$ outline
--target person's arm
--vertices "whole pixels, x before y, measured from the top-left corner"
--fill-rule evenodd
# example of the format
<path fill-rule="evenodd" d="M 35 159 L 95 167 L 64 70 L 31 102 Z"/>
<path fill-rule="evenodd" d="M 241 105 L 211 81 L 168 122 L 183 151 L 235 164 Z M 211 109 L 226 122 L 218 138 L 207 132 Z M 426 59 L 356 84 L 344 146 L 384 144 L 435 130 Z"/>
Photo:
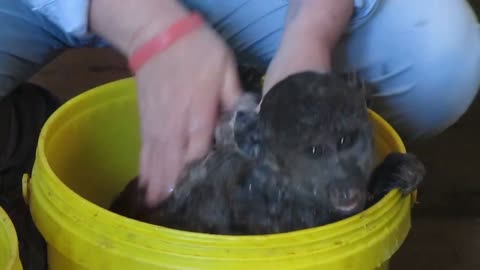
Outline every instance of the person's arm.
<path fill-rule="evenodd" d="M 339 39 L 344 32 L 352 15 L 354 5 L 353 0 L 291 0 L 289 6 L 285 29 L 280 47 L 270 65 L 266 75 L 264 89 L 268 90 L 278 81 L 293 73 L 306 70 L 313 70 L 321 72 L 327 72 L 331 70 L 331 55 L 333 50 Z"/>
<path fill-rule="evenodd" d="M 112 0 L 91 0 L 89 18 L 89 27 L 92 31 L 106 39 L 121 51 L 126 57 L 130 56 L 134 49 L 147 41 L 155 35 L 165 30 L 171 25 L 188 14 L 187 10 L 175 0 L 124 0 L 120 1 Z"/>
<path fill-rule="evenodd" d="M 206 25 L 187 34 L 176 41 L 168 48 L 152 57 L 135 75 L 137 83 L 141 121 L 142 145 L 140 171 L 140 184 L 147 187 L 147 203 L 152 206 L 165 199 L 175 187 L 182 169 L 187 162 L 200 158 L 206 154 L 212 142 L 214 127 L 218 117 L 218 110 L 232 107 L 240 93 L 240 88 L 235 61 L 232 53 L 221 38 L 209 26 Z M 128 58 L 134 50 L 188 14 L 187 10 L 174 0 L 91 0 L 90 24 L 91 30 L 108 40 Z"/>

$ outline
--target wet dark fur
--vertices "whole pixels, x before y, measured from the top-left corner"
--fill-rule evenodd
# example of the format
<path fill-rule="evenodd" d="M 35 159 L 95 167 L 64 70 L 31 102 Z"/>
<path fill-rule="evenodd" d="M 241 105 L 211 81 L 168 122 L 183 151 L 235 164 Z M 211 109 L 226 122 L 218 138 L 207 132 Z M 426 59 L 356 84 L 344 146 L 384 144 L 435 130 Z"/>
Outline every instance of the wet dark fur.
<path fill-rule="evenodd" d="M 425 170 L 422 163 L 412 154 L 391 153 L 377 168 L 373 163 L 374 157 L 372 130 L 368 117 L 364 91 L 360 87 L 332 74 L 320 74 L 312 72 L 302 72 L 288 77 L 275 85 L 263 99 L 259 113 L 255 111 L 255 98 L 247 95 L 240 101 L 236 111 L 225 114 L 218 125 L 215 135 L 216 143 L 211 152 L 203 159 L 190 164 L 173 194 L 164 202 L 151 210 L 143 204 L 145 193 L 136 179 L 130 182 L 111 206 L 111 210 L 125 216 L 150 223 L 183 230 L 216 234 L 245 235 L 280 233 L 323 225 L 356 214 L 376 202 L 392 189 L 399 188 L 405 196 L 416 188 L 424 178 Z"/>

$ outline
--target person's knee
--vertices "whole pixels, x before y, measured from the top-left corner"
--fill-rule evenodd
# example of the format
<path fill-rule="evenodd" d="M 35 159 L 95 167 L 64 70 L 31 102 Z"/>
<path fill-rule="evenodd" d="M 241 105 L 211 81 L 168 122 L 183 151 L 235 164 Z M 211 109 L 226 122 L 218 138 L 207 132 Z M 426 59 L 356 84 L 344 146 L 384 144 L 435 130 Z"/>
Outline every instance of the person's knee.
<path fill-rule="evenodd" d="M 442 133 L 459 120 L 467 111 L 474 100 L 478 91 L 479 83 L 479 78 L 473 74 L 473 69 L 466 71 L 461 69 L 466 66 L 451 63 L 446 63 L 451 65 L 448 69 L 452 68 L 450 75 L 455 75 L 451 77 L 432 77 L 427 81 L 423 81 L 413 85 L 410 91 L 404 93 L 397 96 L 388 97 L 389 101 L 383 102 L 386 106 L 385 115 L 394 127 L 406 141 L 412 141 L 420 139 L 425 139 Z M 474 70 L 480 72 L 480 69 L 476 68 Z M 459 68 L 453 71 L 454 66 Z M 464 76 L 467 72 L 469 76 Z"/>
<path fill-rule="evenodd" d="M 460 11 L 455 12 L 458 16 L 463 15 L 465 16 L 454 20 L 430 20 L 426 34 L 416 41 L 416 50 L 412 55 L 412 64 L 408 71 L 402 75 L 404 84 L 410 86 L 408 91 L 385 98 L 387 109 L 392 113 L 386 113 L 403 137 L 410 141 L 422 138 L 427 138 L 443 132 L 460 119 L 460 118 L 469 108 L 476 96 L 480 85 L 480 30 L 474 16 L 467 9 L 462 15 Z"/>

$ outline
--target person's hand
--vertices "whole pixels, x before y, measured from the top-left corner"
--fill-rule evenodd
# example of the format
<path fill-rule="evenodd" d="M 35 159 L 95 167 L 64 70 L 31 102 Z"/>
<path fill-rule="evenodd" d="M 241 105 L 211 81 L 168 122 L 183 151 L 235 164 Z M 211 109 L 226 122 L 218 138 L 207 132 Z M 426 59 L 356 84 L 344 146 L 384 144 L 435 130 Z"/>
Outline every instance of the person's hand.
<path fill-rule="evenodd" d="M 210 146 L 219 110 L 229 108 L 233 105 L 240 93 L 236 67 L 232 54 L 216 34 L 207 27 L 203 27 L 177 41 L 171 48 L 151 59 L 140 71 L 136 76 L 139 92 L 139 104 L 141 119 L 142 143 L 140 177 L 140 185 L 147 187 L 147 203 L 152 205 L 166 198 L 176 185 L 180 172 L 185 164 L 206 154 Z"/>
<path fill-rule="evenodd" d="M 323 72 L 328 72 L 331 68 L 331 53 L 344 31 L 351 17 L 353 10 L 353 0 L 297 0 L 290 1 L 286 25 L 281 44 L 266 73 L 264 87 L 264 94 L 276 83 L 291 74 L 298 72 L 309 70 Z"/>
<path fill-rule="evenodd" d="M 221 38 L 206 24 L 181 37 L 168 48 L 149 59 L 135 74 L 138 92 L 142 143 L 140 167 L 140 185 L 146 188 L 146 206 L 153 206 L 167 198 L 176 185 L 182 170 L 187 163 L 205 155 L 210 148 L 219 111 L 231 108 L 240 94 L 240 84 L 237 73 L 237 67 L 232 53 Z M 175 1 L 141 0 L 124 0 L 120 6 L 116 0 L 92 0 L 90 15 L 92 30 L 108 40 L 127 57 L 158 33 L 165 31 L 169 26 L 188 15 L 188 10 Z"/>

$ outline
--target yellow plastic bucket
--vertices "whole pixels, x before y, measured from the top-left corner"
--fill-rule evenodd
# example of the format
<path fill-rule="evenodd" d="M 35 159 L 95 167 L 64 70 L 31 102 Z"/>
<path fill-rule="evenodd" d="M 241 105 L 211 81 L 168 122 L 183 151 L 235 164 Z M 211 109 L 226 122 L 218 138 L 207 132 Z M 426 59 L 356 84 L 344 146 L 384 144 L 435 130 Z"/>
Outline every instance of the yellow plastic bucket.
<path fill-rule="evenodd" d="M 284 234 L 257 236 L 221 236 L 179 231 L 135 221 L 115 214 L 106 210 L 112 199 L 137 172 L 140 141 L 135 82 L 130 78 L 101 86 L 72 99 L 56 111 L 45 124 L 40 136 L 35 163 L 31 178 L 24 176 L 24 195 L 29 205 L 35 222 L 48 244 L 48 255 L 50 270 L 109 269 L 207 269 L 211 270 L 244 269 L 296 269 L 361 270 L 388 269 L 388 262 L 403 242 L 410 228 L 411 196 L 402 198 L 397 190 L 390 192 L 382 201 L 360 214 L 336 223 L 321 227 Z M 372 119 L 375 124 L 376 143 L 380 157 L 391 151 L 405 151 L 404 145 L 393 129 L 375 113 L 371 112 Z"/>
<path fill-rule="evenodd" d="M 16 231 L 14 226 L 12 222 L 7 214 L 1 206 L 0 208 L 0 269 L 9 270 L 22 270 L 22 266 L 19 255 L 18 242 Z"/>

